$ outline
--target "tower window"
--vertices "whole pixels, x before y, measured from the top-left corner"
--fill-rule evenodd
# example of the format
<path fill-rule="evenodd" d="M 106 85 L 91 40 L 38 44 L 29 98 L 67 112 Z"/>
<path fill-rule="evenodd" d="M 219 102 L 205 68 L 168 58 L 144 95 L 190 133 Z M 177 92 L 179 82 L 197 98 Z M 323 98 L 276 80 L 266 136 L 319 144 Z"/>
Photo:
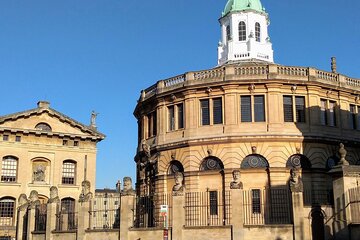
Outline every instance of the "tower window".
<path fill-rule="evenodd" d="M 260 23 L 256 22 L 255 25 L 255 38 L 257 42 L 260 42 L 261 31 L 260 27 Z"/>
<path fill-rule="evenodd" d="M 230 25 L 227 25 L 226 28 L 226 37 L 227 41 L 232 40 L 231 32 Z"/>
<path fill-rule="evenodd" d="M 239 24 L 239 41 L 245 41 L 246 39 L 246 26 L 245 22 L 241 21 Z"/>

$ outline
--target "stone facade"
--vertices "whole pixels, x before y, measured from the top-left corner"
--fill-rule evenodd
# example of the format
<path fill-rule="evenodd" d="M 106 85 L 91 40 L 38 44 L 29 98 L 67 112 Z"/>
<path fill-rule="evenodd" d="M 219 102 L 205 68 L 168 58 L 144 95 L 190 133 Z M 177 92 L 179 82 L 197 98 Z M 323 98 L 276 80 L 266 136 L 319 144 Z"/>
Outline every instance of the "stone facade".
<path fill-rule="evenodd" d="M 0 117 L 0 153 L 1 165 L 0 202 L 2 214 L 0 218 L 0 236 L 6 236 L 15 237 L 15 227 L 17 220 L 17 209 L 22 205 L 26 204 L 27 199 L 32 191 L 36 191 L 41 204 L 45 204 L 49 201 L 57 203 L 64 199 L 71 199 L 76 200 L 81 192 L 81 183 L 85 179 L 92 183 L 90 191 L 94 192 L 96 157 L 96 143 L 104 139 L 104 135 L 92 128 L 84 125 L 51 108 L 48 102 L 40 101 L 37 108 L 22 112 Z M 21 197 L 18 204 L 19 194 L 26 194 Z M 51 186 L 57 189 L 52 188 L 53 196 L 51 196 Z"/>

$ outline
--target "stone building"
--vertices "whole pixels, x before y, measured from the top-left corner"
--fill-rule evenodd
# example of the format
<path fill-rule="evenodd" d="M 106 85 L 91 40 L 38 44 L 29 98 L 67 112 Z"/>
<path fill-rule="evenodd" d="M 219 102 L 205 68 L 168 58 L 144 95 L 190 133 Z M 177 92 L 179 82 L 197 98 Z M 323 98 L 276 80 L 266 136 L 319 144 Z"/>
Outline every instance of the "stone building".
<path fill-rule="evenodd" d="M 0 198 L 0 238 L 10 239 L 15 237 L 15 227 L 17 220 L 17 209 L 32 200 L 27 197 L 37 199 L 44 207 L 39 211 L 46 214 L 46 204 L 51 197 L 50 188 L 53 187 L 52 192 L 57 195 L 63 208 L 73 208 L 81 192 L 81 184 L 84 179 L 92 183 L 90 191 L 94 192 L 96 157 L 96 145 L 99 141 L 103 140 L 105 136 L 96 130 L 94 115 L 90 126 L 86 126 L 51 108 L 49 102 L 39 101 L 37 108 L 0 117 L 0 153 L 1 165 Z M 71 212 L 76 210 L 67 209 Z M 20 194 L 24 194 L 19 198 Z"/>

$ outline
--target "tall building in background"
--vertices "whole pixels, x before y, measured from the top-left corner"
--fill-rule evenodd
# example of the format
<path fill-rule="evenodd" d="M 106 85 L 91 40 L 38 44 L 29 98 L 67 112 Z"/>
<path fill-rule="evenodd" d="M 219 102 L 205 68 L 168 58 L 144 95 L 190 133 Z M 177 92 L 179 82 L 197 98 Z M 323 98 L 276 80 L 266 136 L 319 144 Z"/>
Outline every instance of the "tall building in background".
<path fill-rule="evenodd" d="M 91 126 L 86 126 L 51 108 L 49 102 L 39 101 L 37 108 L 0 117 L 0 151 L 1 169 L 0 192 L 0 238 L 14 238 L 17 219 L 17 210 L 20 206 L 17 200 L 21 194 L 25 194 L 28 199 L 37 194 L 39 201 L 45 206 L 41 211 L 46 215 L 46 204 L 50 196 L 50 188 L 55 185 L 62 208 L 70 208 L 66 211 L 75 212 L 75 204 L 82 190 L 81 182 L 88 180 L 91 184 L 91 193 L 95 188 L 96 146 L 99 141 L 103 140 L 105 136 L 96 130 L 94 115 Z"/>

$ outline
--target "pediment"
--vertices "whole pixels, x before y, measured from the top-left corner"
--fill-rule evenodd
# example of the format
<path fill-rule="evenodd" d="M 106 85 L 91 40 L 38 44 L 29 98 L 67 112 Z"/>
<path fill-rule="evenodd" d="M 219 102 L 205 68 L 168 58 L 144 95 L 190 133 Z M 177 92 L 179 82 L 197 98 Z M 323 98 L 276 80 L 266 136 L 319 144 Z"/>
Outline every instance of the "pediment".
<path fill-rule="evenodd" d="M 21 131 L 52 135 L 72 135 L 88 137 L 95 138 L 99 140 L 103 140 L 105 136 L 94 128 L 85 125 L 53 109 L 49 108 L 37 108 L 34 109 L 18 113 L 7 115 L 0 118 L 0 129 L 6 129 L 12 131 Z"/>

